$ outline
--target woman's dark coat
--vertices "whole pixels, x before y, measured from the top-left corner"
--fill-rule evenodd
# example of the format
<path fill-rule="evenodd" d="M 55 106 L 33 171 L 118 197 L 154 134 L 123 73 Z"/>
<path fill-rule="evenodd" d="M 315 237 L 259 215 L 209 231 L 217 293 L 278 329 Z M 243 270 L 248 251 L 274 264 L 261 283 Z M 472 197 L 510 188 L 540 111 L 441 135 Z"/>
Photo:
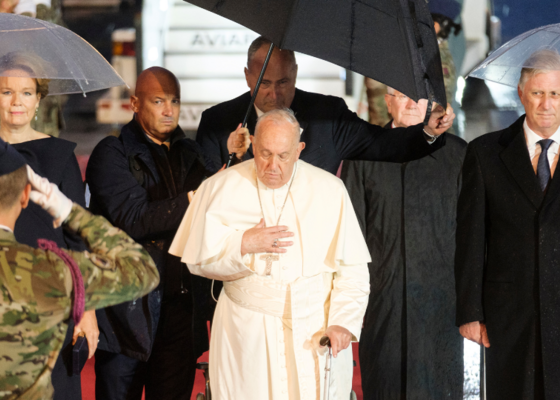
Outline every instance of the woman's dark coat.
<path fill-rule="evenodd" d="M 467 143 L 453 135 L 447 135 L 445 146 L 422 159 L 402 164 L 360 161 L 344 162 L 342 174 L 370 250 L 372 261 L 369 265 L 371 286 L 371 291 L 359 347 L 364 399 L 373 400 L 458 400 L 463 398 L 463 340 L 454 324 L 455 300 L 453 265 L 455 248 L 456 206 L 460 189 L 461 167 Z"/>

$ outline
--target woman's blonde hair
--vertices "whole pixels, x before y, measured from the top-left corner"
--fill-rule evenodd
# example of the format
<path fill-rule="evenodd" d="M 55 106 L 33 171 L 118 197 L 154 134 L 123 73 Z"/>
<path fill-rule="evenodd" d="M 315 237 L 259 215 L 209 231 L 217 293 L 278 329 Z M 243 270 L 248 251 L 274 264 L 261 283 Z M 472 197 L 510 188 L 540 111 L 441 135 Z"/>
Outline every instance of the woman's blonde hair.
<path fill-rule="evenodd" d="M 14 51 L 6 54 L 0 58 L 0 73 L 10 70 L 21 70 L 28 74 L 36 83 L 36 90 L 40 97 L 42 99 L 48 95 L 50 79 L 43 78 L 50 72 L 50 67 L 47 62 L 35 54 L 27 52 Z"/>

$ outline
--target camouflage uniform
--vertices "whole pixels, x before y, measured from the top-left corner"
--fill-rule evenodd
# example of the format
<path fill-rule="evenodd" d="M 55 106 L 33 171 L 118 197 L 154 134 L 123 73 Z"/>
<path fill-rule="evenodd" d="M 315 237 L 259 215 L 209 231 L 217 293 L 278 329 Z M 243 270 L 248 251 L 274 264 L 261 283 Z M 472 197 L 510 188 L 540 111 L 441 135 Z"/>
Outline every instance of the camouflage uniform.
<path fill-rule="evenodd" d="M 69 268 L 56 254 L 17 243 L 13 234 L 0 229 L 0 286 L 1 290 L 0 313 L 2 320 L 0 324 L 0 400 L 25 399 L 52 399 L 51 372 L 61 348 L 67 329 L 66 321 L 71 314 L 73 285 Z M 84 282 L 86 310 L 96 309 L 135 299 L 145 295 L 156 287 L 159 282 L 159 276 L 153 261 L 146 251 L 122 231 L 112 226 L 105 218 L 93 215 L 75 203 L 65 223 L 65 228 L 78 233 L 89 247 L 92 253 L 67 251 L 76 261 L 82 273 Z"/>
<path fill-rule="evenodd" d="M 448 103 L 452 102 L 455 95 L 457 81 L 455 65 L 449 48 L 449 44 L 448 40 L 438 39 L 439 47 L 445 88 L 446 90 L 446 95 Z"/>
<path fill-rule="evenodd" d="M 385 126 L 391 119 L 391 118 L 388 112 L 384 97 L 387 92 L 387 86 L 373 79 L 366 77 L 365 82 L 368 107 L 369 122 L 376 125 Z"/>
<path fill-rule="evenodd" d="M 367 90 L 367 96 L 369 112 L 369 122 L 377 125 L 384 126 L 392 118 L 388 113 L 386 104 L 384 100 L 384 96 L 387 92 L 385 85 L 370 78 L 365 78 L 365 83 Z M 449 47 L 448 40 L 438 39 L 445 88 L 448 103 L 451 103 L 454 97 L 456 88 L 456 71 L 452 56 Z"/>

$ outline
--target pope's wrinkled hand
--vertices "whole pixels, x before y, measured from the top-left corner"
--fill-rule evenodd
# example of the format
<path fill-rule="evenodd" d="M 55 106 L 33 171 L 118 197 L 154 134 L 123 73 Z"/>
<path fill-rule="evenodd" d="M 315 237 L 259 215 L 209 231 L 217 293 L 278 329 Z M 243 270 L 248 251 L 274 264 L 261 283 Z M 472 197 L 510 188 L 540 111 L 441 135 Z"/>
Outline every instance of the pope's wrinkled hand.
<path fill-rule="evenodd" d="M 249 138 L 250 134 L 249 130 L 247 128 L 243 128 L 241 122 L 235 131 L 231 132 L 228 139 L 227 143 L 228 153 L 235 153 L 237 158 L 241 159 L 247 151 L 251 143 Z"/>
<path fill-rule="evenodd" d="M 261 218 L 260 222 L 254 227 L 245 231 L 242 238 L 241 251 L 242 256 L 253 253 L 284 253 L 288 251 L 284 247 L 292 246 L 294 242 L 288 241 L 279 241 L 282 239 L 294 236 L 293 232 L 288 231 L 288 226 L 283 226 L 265 227 L 264 219 Z"/>
<path fill-rule="evenodd" d="M 490 344 L 485 324 L 476 321 L 461 325 L 459 329 L 461 334 L 464 338 L 489 348 Z"/>
<path fill-rule="evenodd" d="M 430 117 L 428 124 L 424 126 L 425 131 L 429 134 L 433 136 L 438 136 L 450 129 L 453 123 L 455 116 L 453 109 L 449 103 L 448 103 L 446 111 L 442 106 L 438 104 L 434 104 Z"/>
<path fill-rule="evenodd" d="M 339 352 L 343 350 L 348 348 L 351 342 L 352 336 L 351 332 L 345 328 L 341 326 L 336 325 L 332 325 L 327 328 L 325 335 L 329 337 L 331 345 L 332 351 L 333 356 L 336 357 Z"/>
<path fill-rule="evenodd" d="M 38 175 L 27 165 L 27 172 L 28 180 L 32 188 L 30 195 L 30 200 L 39 205 L 53 217 L 53 226 L 56 228 L 60 227 L 69 215 L 72 209 L 73 204 L 71 200 L 63 194 L 55 184 L 51 183 L 45 178 Z"/>

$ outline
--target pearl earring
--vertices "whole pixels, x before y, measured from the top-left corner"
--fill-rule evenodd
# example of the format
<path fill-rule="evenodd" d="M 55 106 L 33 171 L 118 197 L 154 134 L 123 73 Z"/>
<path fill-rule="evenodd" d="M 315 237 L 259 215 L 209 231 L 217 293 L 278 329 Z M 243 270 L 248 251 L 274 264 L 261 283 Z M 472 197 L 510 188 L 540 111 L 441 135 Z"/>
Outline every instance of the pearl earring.
<path fill-rule="evenodd" d="M 36 109 L 35 116 L 35 120 L 39 119 L 38 118 L 38 106 Z"/>

